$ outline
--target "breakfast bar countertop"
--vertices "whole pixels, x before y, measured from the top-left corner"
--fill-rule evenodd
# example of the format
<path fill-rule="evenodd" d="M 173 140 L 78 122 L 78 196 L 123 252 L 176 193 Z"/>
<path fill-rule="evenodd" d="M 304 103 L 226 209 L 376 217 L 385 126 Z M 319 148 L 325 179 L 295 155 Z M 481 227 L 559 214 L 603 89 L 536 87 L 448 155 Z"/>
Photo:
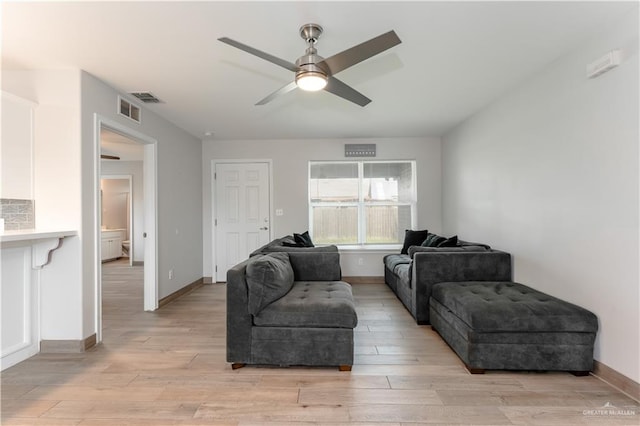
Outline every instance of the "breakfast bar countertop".
<path fill-rule="evenodd" d="M 79 235 L 76 230 L 51 230 L 29 229 L 27 230 L 7 230 L 0 232 L 0 242 L 4 243 L 7 242 L 12 242 L 34 240 L 53 238 L 61 238 Z"/>

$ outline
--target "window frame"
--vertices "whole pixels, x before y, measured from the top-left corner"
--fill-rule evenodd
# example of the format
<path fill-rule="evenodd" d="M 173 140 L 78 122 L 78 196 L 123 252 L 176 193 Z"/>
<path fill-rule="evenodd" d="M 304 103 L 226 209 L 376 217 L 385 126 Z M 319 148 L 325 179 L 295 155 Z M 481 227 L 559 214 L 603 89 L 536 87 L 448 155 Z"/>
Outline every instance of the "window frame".
<path fill-rule="evenodd" d="M 357 207 L 357 242 L 346 244 L 332 243 L 342 248 L 349 247 L 362 248 L 367 247 L 374 248 L 387 246 L 391 247 L 402 246 L 402 241 L 391 243 L 369 243 L 365 242 L 367 226 L 366 215 L 368 206 L 409 206 L 411 213 L 411 229 L 414 229 L 417 222 L 417 183 L 416 160 L 403 160 L 309 160 L 308 165 L 307 189 L 309 233 L 313 239 L 314 233 L 313 225 L 314 221 L 313 210 L 314 207 Z M 410 201 L 365 201 L 365 195 L 363 189 L 365 179 L 364 174 L 365 164 L 371 164 L 373 163 L 383 164 L 396 163 L 409 163 L 411 166 L 411 178 Z M 324 164 L 357 164 L 358 176 L 357 175 L 358 185 L 358 201 L 333 202 L 312 201 L 311 196 L 311 170 L 313 165 L 321 165 Z"/>

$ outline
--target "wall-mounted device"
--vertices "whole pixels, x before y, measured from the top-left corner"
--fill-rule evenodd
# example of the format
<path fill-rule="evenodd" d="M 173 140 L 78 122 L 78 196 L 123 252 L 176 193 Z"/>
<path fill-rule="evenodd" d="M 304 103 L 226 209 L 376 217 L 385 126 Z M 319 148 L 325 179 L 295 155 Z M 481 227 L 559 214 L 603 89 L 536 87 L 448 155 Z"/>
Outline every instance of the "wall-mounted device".
<path fill-rule="evenodd" d="M 376 157 L 376 144 L 345 144 L 345 157 Z"/>
<path fill-rule="evenodd" d="M 586 74 L 587 78 L 594 78 L 620 65 L 621 61 L 621 50 L 612 50 L 600 58 L 586 66 Z"/>

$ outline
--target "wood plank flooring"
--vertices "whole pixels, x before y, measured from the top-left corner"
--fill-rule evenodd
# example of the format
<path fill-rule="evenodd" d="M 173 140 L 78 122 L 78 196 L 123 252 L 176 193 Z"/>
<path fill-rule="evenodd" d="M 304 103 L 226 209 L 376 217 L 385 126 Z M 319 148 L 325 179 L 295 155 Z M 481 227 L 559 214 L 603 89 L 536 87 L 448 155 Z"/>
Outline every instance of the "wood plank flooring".
<path fill-rule="evenodd" d="M 104 342 L 83 354 L 40 354 L 1 373 L 2 414 L 0 418 L 2 425 L 328 425 L 449 425 L 453 424 L 512 425 L 638 425 L 640 421 L 640 404 L 594 377 L 575 377 L 567 373 L 531 373 L 489 372 L 484 375 L 470 375 L 453 352 L 429 326 L 418 326 L 385 284 L 355 284 L 353 288 L 360 321 L 355 332 L 355 363 L 351 372 L 340 372 L 335 368 L 291 368 L 247 367 L 233 371 L 225 359 L 225 285 L 219 284 L 205 285 L 153 313 L 143 311 L 142 269 L 119 262 L 104 264 Z"/>

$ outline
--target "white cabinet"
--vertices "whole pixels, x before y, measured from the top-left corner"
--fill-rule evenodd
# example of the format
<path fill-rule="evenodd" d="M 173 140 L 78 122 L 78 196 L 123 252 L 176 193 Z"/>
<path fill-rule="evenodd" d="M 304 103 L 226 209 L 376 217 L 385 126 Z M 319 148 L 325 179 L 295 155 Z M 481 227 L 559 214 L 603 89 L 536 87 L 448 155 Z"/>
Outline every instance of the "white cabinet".
<path fill-rule="evenodd" d="M 124 230 L 108 230 L 102 231 L 101 248 L 101 261 L 116 259 L 122 256 L 122 243 L 124 236 Z"/>
<path fill-rule="evenodd" d="M 41 323 L 44 319 L 43 312 L 51 310 L 50 303 L 58 303 L 55 299 L 41 297 L 41 289 L 49 289 L 53 287 L 53 292 L 59 292 L 58 283 L 66 283 L 68 279 L 66 270 L 56 269 L 55 262 L 64 262 L 65 257 L 69 259 L 69 244 L 61 240 L 78 234 L 74 231 L 61 231 L 41 232 L 32 230 L 0 232 L 0 274 L 1 278 L 0 305 L 0 371 L 8 368 L 38 353 L 40 349 L 41 333 Z M 53 250 L 60 250 L 62 255 L 50 256 Z M 47 273 L 41 274 L 42 268 L 46 268 Z M 49 266 L 50 261 L 55 264 Z"/>
<path fill-rule="evenodd" d="M 33 200 L 33 172 L 32 165 L 34 160 L 33 153 L 33 127 L 35 104 L 29 101 L 5 92 L 1 92 L 1 115 L 0 120 L 2 124 L 0 139 L 7 142 L 0 145 L 0 180 L 2 184 L 0 198 Z"/>

